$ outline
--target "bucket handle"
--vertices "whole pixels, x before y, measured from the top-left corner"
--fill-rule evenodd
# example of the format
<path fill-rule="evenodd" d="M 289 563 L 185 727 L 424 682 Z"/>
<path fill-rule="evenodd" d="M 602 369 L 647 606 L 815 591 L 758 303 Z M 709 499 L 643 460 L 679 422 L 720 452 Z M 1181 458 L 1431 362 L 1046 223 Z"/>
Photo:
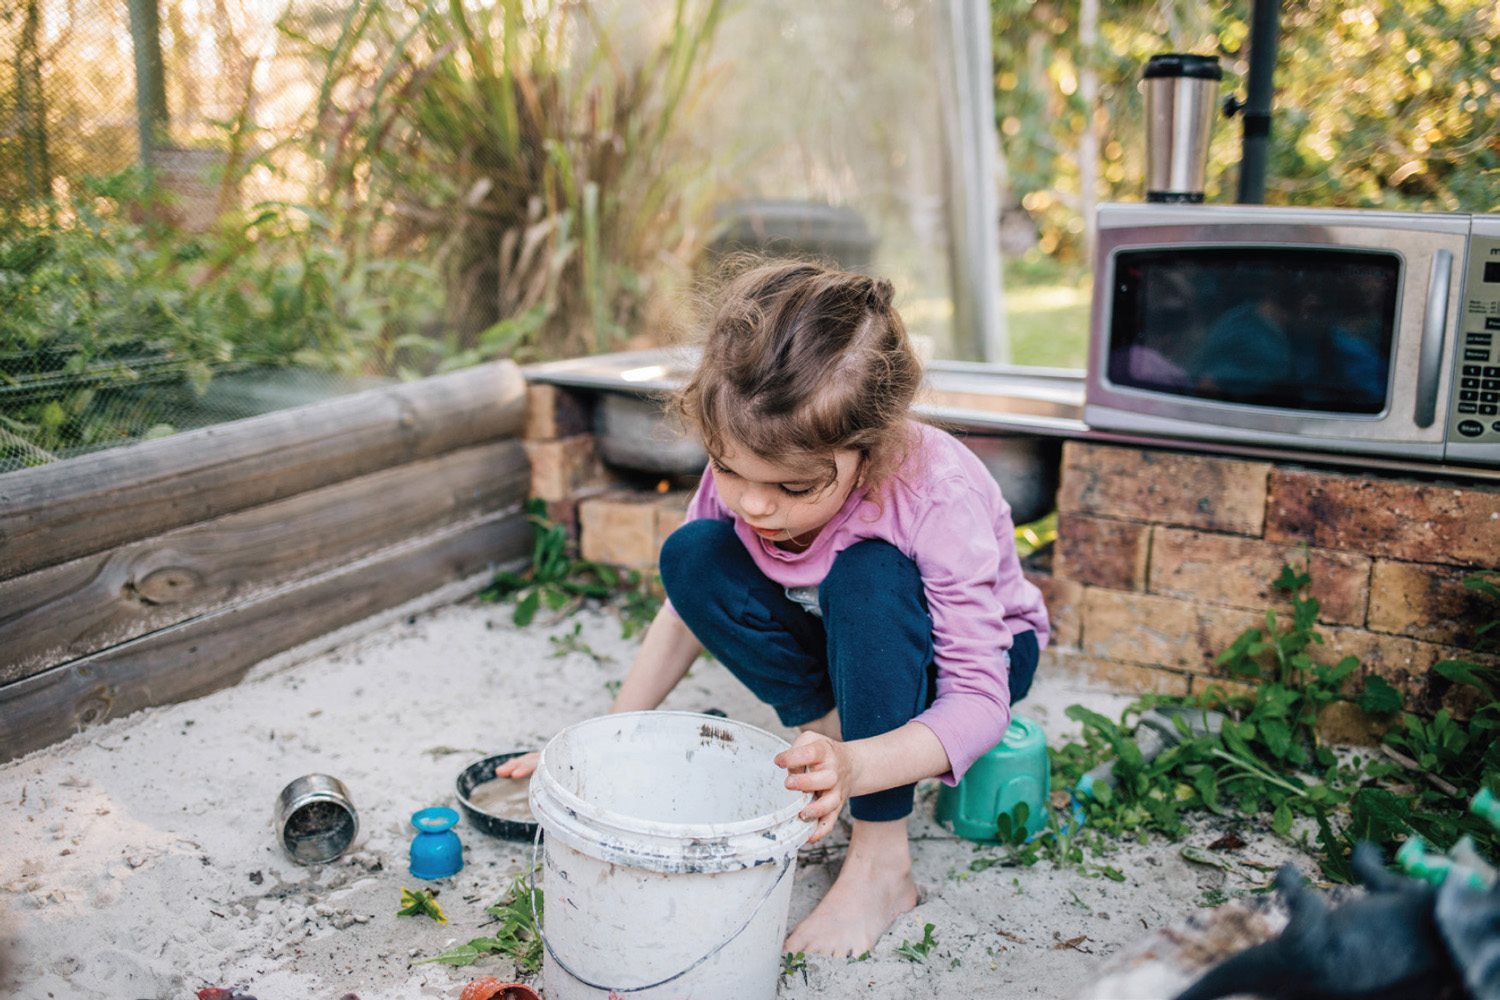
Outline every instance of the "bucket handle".
<path fill-rule="evenodd" d="M 783 861 L 781 871 L 741 925 L 723 941 L 679 972 L 649 984 L 632 987 L 613 987 L 593 982 L 579 975 L 559 956 L 546 936 L 536 908 L 536 888 L 535 879 L 538 868 L 538 849 L 543 831 L 539 823 L 533 842 L 532 865 L 528 874 L 528 895 L 534 926 L 548 954 L 557 965 L 575 981 L 587 987 L 611 994 L 636 993 L 657 988 L 683 977 L 716 955 L 731 943 L 748 927 L 791 869 L 796 855 L 789 856 Z"/>

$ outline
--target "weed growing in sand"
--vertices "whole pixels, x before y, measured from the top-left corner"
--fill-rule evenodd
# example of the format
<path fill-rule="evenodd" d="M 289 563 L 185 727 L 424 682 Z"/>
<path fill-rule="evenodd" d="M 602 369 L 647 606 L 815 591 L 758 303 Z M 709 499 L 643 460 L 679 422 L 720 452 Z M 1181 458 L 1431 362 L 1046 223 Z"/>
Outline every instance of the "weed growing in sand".
<path fill-rule="evenodd" d="M 427 916 L 439 923 L 448 923 L 447 918 L 438 904 L 435 891 L 421 890 L 414 891 L 404 888 L 401 891 L 401 907 L 397 912 L 397 916 Z"/>
<path fill-rule="evenodd" d="M 526 873 L 517 875 L 503 897 L 485 910 L 500 925 L 493 936 L 473 938 L 468 942 L 440 955 L 421 960 L 413 964 L 439 963 L 456 967 L 474 964 L 486 955 L 498 953 L 511 957 L 519 974 L 535 973 L 541 966 L 543 946 L 537 927 L 543 910 L 543 892 L 532 885 Z"/>
<path fill-rule="evenodd" d="M 557 658 L 565 657 L 573 653 L 579 653 L 592 659 L 599 666 L 614 662 L 614 657 L 598 653 L 582 636 L 582 623 L 574 623 L 572 631 L 559 636 L 549 636 L 549 642 L 553 648 L 552 657 Z"/>
<path fill-rule="evenodd" d="M 780 975 L 784 980 L 800 972 L 805 985 L 807 981 L 807 972 L 808 964 L 805 952 L 800 951 L 784 953 Z"/>
<path fill-rule="evenodd" d="M 495 601 L 514 597 L 513 623 L 521 627 L 529 625 L 543 606 L 560 619 L 578 608 L 586 597 L 607 598 L 620 586 L 620 573 L 611 567 L 575 558 L 565 527 L 547 519 L 545 502 L 533 497 L 527 504 L 528 520 L 535 530 L 530 567 L 519 573 L 501 571 L 479 595 L 482 600 Z"/>
<path fill-rule="evenodd" d="M 904 940 L 897 950 L 897 954 L 915 963 L 926 963 L 932 949 L 937 943 L 934 935 L 935 925 L 931 923 L 925 923 L 923 931 L 923 939 L 919 942 L 912 942 Z"/>
<path fill-rule="evenodd" d="M 1074 788 L 1080 777 L 1102 761 L 1114 759 L 1114 784 L 1097 783 L 1083 805 L 1093 837 L 1146 839 L 1153 833 L 1180 840 L 1189 814 L 1203 812 L 1247 822 L 1267 822 L 1272 832 L 1319 851 L 1324 876 L 1337 881 L 1353 880 L 1347 858 L 1355 840 L 1371 840 L 1388 853 L 1414 831 L 1438 846 L 1467 833 L 1492 854 L 1498 838 L 1493 828 L 1467 813 L 1466 803 L 1481 786 L 1500 789 L 1500 671 L 1466 659 L 1441 661 L 1433 670 L 1451 682 L 1476 689 L 1481 703 L 1465 725 L 1444 709 L 1431 718 L 1401 711 L 1400 692 L 1374 676 L 1354 691 L 1358 660 L 1348 656 L 1330 665 L 1316 661 L 1310 652 L 1323 641 L 1315 626 L 1320 606 L 1308 592 L 1310 575 L 1286 565 L 1273 585 L 1291 601 L 1288 620 L 1267 610 L 1264 627 L 1247 628 L 1215 661 L 1250 686 L 1247 693 L 1233 693 L 1216 686 L 1194 697 L 1147 696 L 1128 707 L 1117 722 L 1075 704 L 1066 713 L 1083 724 L 1083 739 L 1052 751 L 1055 787 Z M 1396 719 L 1381 757 L 1340 756 L 1319 741 L 1314 729 L 1320 713 L 1335 701 L 1353 701 L 1366 712 Z M 1219 733 L 1196 733 L 1180 720 L 1178 741 L 1148 761 L 1136 743 L 1129 718 L 1157 705 L 1214 709 L 1229 716 Z M 1490 598 L 1500 598 L 1497 574 L 1471 576 L 1466 585 Z M 1055 859 L 1072 862 L 1079 854 L 1056 843 L 1042 849 Z M 1489 645 L 1496 621 L 1481 627 L 1480 649 Z M 1055 816 L 1049 830 L 1063 829 Z"/>
<path fill-rule="evenodd" d="M 589 599 L 602 601 L 617 597 L 623 637 L 628 639 L 644 631 L 662 604 L 653 576 L 579 558 L 564 526 L 547 518 L 545 502 L 535 497 L 527 502 L 527 517 L 534 530 L 531 564 L 521 572 L 501 571 L 479 594 L 480 599 L 489 602 L 514 599 L 513 623 L 519 627 L 529 625 L 544 608 L 558 622 L 580 608 Z"/>

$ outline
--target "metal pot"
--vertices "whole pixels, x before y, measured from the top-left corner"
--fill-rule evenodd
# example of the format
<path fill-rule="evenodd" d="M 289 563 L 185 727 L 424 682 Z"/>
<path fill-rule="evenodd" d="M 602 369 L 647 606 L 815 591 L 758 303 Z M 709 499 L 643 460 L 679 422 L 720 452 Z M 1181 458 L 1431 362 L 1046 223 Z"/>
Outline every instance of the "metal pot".
<path fill-rule="evenodd" d="M 294 780 L 281 791 L 276 803 L 275 824 L 277 839 L 294 862 L 305 865 L 322 863 L 336 859 L 352 844 L 358 834 L 358 818 L 346 788 L 337 778 L 323 774 L 309 774 Z"/>

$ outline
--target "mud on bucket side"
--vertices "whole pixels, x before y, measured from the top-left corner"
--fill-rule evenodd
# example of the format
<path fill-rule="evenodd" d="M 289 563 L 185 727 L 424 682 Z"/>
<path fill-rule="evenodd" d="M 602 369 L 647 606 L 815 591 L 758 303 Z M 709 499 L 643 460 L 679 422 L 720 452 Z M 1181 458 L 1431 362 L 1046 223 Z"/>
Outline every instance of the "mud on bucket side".
<path fill-rule="evenodd" d="M 811 796 L 784 788 L 785 773 L 772 760 L 789 743 L 757 727 L 717 717 L 681 712 L 638 712 L 594 718 L 562 730 L 545 747 L 531 785 L 531 806 L 544 834 L 541 879 L 545 899 L 543 980 L 549 1000 L 591 1000 L 615 991 L 645 1000 L 693 996 L 773 1000 L 776 993 L 797 851 L 815 827 L 797 816 Z"/>

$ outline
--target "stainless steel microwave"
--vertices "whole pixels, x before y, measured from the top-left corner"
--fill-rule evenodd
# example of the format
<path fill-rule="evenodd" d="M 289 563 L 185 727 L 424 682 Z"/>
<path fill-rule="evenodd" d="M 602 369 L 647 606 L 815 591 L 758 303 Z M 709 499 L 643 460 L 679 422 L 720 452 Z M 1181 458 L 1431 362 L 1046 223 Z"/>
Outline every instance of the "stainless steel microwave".
<path fill-rule="evenodd" d="M 1468 465 L 1500 466 L 1500 216 L 1234 206 L 1107 204 L 1100 207 L 1084 420 L 1090 428 L 1157 436 Z"/>

